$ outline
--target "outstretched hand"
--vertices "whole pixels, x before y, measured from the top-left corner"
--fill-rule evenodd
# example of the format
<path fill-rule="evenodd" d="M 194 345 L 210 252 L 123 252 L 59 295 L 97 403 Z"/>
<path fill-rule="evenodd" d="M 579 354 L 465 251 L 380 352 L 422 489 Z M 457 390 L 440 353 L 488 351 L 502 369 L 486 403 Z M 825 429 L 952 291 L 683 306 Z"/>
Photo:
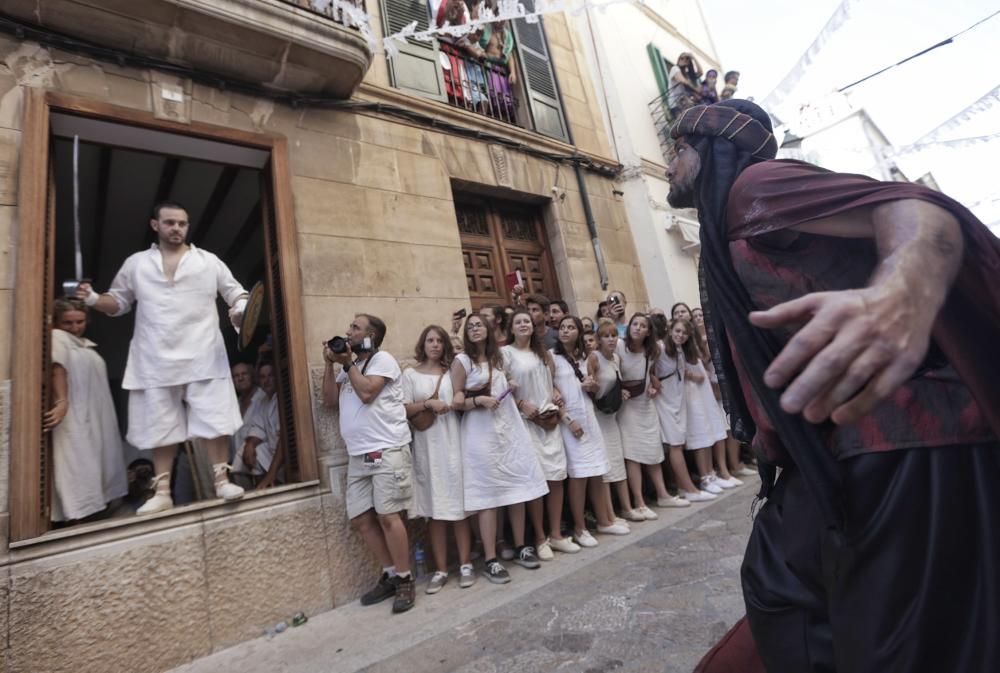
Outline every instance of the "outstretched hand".
<path fill-rule="evenodd" d="M 809 422 L 818 423 L 830 418 L 837 424 L 853 423 L 890 395 L 915 372 L 928 350 L 935 312 L 922 307 L 920 298 L 900 284 L 887 284 L 862 289 L 814 293 L 749 315 L 751 323 L 760 328 L 771 329 L 804 324 L 785 346 L 765 372 L 764 383 L 772 388 L 788 387 L 781 397 L 781 407 L 790 414 L 801 413 Z"/>

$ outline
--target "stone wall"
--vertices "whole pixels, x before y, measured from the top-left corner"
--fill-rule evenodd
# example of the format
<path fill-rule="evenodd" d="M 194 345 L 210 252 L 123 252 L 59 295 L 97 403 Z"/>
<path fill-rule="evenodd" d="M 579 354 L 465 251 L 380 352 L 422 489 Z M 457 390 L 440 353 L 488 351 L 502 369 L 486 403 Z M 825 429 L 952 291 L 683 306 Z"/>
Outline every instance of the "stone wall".
<path fill-rule="evenodd" d="M 386 349 L 406 358 L 423 324 L 446 321 L 456 307 L 469 304 L 453 201 L 455 185 L 473 186 L 505 198 L 543 204 L 547 233 L 562 293 L 573 307 L 590 314 L 603 295 L 574 171 L 526 154 L 376 116 L 336 110 L 296 109 L 185 81 L 190 120 L 288 138 L 306 339 L 301 345 L 313 370 L 314 411 L 322 484 L 254 496 L 236 504 L 211 506 L 81 534 L 59 532 L 43 543 L 7 549 L 7 489 L 9 444 L 5 422 L 0 424 L 0 612 L 0 671 L 155 672 L 261 634 L 266 626 L 301 609 L 311 615 L 355 599 L 374 576 L 375 564 L 347 523 L 343 500 L 344 453 L 335 415 L 319 405 L 320 341 L 343 332 L 355 310 L 381 314 L 390 326 Z M 0 418 L 6 419 L 10 371 L 13 259 L 17 238 L 17 170 L 24 88 L 41 87 L 152 113 L 157 74 L 97 62 L 0 35 L 0 383 Z M 624 209 L 609 180 L 592 174 L 586 177 L 613 288 L 623 289 L 636 306 L 645 304 L 645 294 Z M 567 92 L 574 131 L 589 150 L 607 154 L 598 114 L 586 112 L 593 93 L 582 86 Z M 549 32 L 560 69 L 572 70 L 570 44 L 553 20 Z M 559 72 L 563 84 L 574 78 Z"/>

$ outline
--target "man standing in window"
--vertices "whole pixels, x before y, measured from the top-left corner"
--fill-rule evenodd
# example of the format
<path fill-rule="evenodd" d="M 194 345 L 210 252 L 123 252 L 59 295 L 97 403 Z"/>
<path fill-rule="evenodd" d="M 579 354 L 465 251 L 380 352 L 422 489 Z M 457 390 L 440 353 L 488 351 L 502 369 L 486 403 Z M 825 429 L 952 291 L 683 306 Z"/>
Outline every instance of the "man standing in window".
<path fill-rule="evenodd" d="M 159 239 L 151 248 L 128 257 L 105 294 L 96 293 L 89 283 L 80 283 L 76 295 L 89 306 L 114 318 L 130 312 L 133 303 L 137 304 L 135 324 L 122 385 L 129 393 L 127 440 L 141 450 L 152 450 L 156 474 L 156 495 L 137 510 L 137 514 L 150 514 L 174 507 L 170 491 L 170 472 L 178 444 L 193 439 L 204 440 L 214 467 L 216 497 L 228 500 L 241 498 L 244 489 L 228 481 L 229 437 L 241 427 L 242 420 L 216 311 L 216 297 L 220 294 L 227 303 L 231 322 L 238 329 L 248 295 L 225 264 L 213 254 L 187 243 L 189 220 L 186 208 L 173 202 L 156 204 L 150 224 Z"/>
<path fill-rule="evenodd" d="M 411 435 L 404 407 L 401 369 L 392 354 L 378 350 L 386 334 L 386 325 L 379 318 L 366 314 L 357 314 L 349 327 L 346 340 L 333 340 L 324 348 L 325 370 L 323 384 L 324 406 L 339 409 L 340 428 L 349 456 L 346 491 L 347 516 L 384 568 L 378 583 L 360 599 L 363 605 L 372 605 L 394 595 L 393 612 L 400 613 L 412 608 L 415 598 L 415 581 L 410 571 L 408 537 L 402 512 L 409 507 L 412 494 L 411 454 L 409 446 Z M 342 370 L 334 377 L 334 363 L 342 364 Z"/>

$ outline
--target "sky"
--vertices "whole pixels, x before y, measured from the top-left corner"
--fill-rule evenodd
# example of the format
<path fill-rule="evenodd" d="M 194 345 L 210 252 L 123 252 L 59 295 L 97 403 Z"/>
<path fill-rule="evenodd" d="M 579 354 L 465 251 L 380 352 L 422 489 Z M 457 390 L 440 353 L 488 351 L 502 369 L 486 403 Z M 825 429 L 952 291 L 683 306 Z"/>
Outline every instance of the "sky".
<path fill-rule="evenodd" d="M 968 27 L 1000 9 L 996 0 L 853 0 L 849 18 L 823 47 L 783 105 L 773 108 L 785 121 L 793 121 L 800 104 L 821 100 L 835 90 L 932 45 Z M 864 108 L 895 147 L 912 144 L 1000 84 L 1000 60 L 996 46 L 1000 41 L 1000 14 L 947 45 L 850 89 L 850 104 Z M 764 101 L 809 47 L 843 0 L 763 0 L 753 3 L 738 3 L 731 0 L 701 0 L 704 13 L 723 68 L 741 71 L 739 96 Z M 958 147 L 935 146 L 902 155 L 896 161 L 908 177 L 915 178 L 930 170 L 944 191 L 969 207 L 1000 236 L 1000 182 L 995 176 L 1000 160 L 1000 137 L 992 141 Z M 1000 134 L 1000 101 L 937 139 L 946 140 Z"/>

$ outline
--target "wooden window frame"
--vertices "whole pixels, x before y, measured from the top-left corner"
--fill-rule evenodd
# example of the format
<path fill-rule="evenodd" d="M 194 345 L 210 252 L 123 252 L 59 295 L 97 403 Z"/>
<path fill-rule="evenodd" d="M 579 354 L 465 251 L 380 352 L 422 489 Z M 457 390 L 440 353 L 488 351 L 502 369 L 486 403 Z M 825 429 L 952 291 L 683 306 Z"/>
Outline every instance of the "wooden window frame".
<path fill-rule="evenodd" d="M 251 147 L 269 152 L 271 160 L 264 170 L 271 178 L 271 195 L 288 337 L 288 382 L 292 391 L 291 414 L 297 434 L 299 481 L 308 482 L 318 478 L 311 396 L 312 389 L 305 349 L 305 340 L 297 236 L 294 219 L 287 141 L 283 136 L 254 133 L 195 122 L 184 124 L 155 118 L 151 113 L 51 91 L 29 88 L 25 89 L 19 179 L 15 294 L 11 354 L 12 358 L 10 456 L 10 540 L 14 542 L 39 537 L 50 529 L 47 518 L 48 504 L 42 501 L 43 489 L 38 488 L 43 477 L 51 480 L 51 468 L 44 467 L 39 452 L 45 439 L 41 424 L 46 380 L 46 316 L 50 301 L 53 269 L 44 265 L 55 239 L 54 220 L 47 212 L 50 177 L 51 113 L 56 112 Z"/>

